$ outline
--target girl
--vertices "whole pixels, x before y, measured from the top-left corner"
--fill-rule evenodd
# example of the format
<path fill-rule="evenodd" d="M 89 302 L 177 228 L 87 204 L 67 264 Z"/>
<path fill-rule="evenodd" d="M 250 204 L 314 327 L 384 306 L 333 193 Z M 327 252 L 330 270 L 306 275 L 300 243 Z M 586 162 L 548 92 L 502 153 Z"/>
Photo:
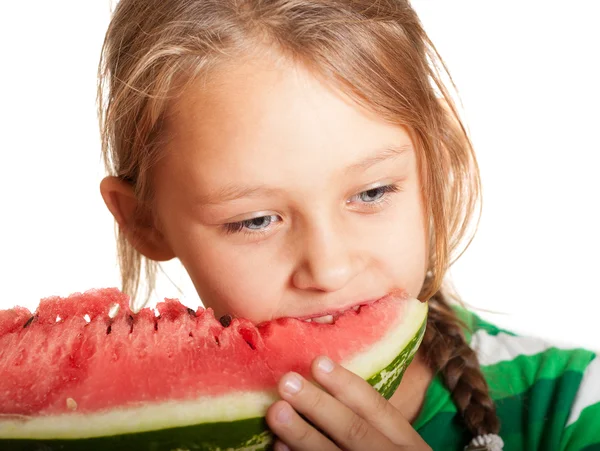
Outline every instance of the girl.
<path fill-rule="evenodd" d="M 107 32 L 101 66 L 99 96 L 104 156 L 110 175 L 101 182 L 102 197 L 118 224 L 118 243 L 124 290 L 134 296 L 144 268 L 151 287 L 157 262 L 179 258 L 204 304 L 218 315 L 239 315 L 257 322 L 282 317 L 317 316 L 402 290 L 430 304 L 428 327 L 422 346 L 390 402 L 376 394 L 368 384 L 323 356 L 315 360 L 313 376 L 322 389 L 293 373 L 283 376 L 279 387 L 282 399 L 269 408 L 267 422 L 278 438 L 276 449 L 312 450 L 419 449 L 460 450 L 464 449 L 517 450 L 600 450 L 600 397 L 597 386 L 600 364 L 593 353 L 579 349 L 567 351 L 501 331 L 451 302 L 442 282 L 479 204 L 479 176 L 473 150 L 441 74 L 446 69 L 407 0 L 121 0 Z"/>

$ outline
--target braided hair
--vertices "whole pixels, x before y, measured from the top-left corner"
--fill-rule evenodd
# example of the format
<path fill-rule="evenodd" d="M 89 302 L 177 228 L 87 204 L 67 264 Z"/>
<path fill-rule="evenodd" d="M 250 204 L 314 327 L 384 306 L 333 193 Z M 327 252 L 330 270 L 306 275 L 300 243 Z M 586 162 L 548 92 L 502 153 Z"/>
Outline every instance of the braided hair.
<path fill-rule="evenodd" d="M 500 427 L 500 422 L 496 414 L 495 405 L 489 394 L 489 387 L 481 371 L 475 351 L 468 345 L 463 330 L 464 326 L 450 305 L 448 298 L 440 288 L 429 300 L 429 311 L 426 330 L 422 344 L 423 354 L 428 365 L 434 372 L 440 371 L 444 383 L 451 393 L 452 398 L 466 427 L 474 437 L 489 434 L 498 434 Z"/>

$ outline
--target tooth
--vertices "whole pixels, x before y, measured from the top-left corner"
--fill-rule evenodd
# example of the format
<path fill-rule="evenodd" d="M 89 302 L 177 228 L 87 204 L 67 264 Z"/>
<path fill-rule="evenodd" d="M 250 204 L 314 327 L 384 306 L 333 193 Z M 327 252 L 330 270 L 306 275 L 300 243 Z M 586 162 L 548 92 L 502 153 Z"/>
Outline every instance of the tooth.
<path fill-rule="evenodd" d="M 318 323 L 325 324 L 332 324 L 333 322 L 333 316 L 331 315 L 324 315 L 324 316 L 313 318 L 313 321 Z"/>
<path fill-rule="evenodd" d="M 302 321 L 308 322 L 312 322 L 312 319 L 310 318 L 306 319 L 305 319 Z"/>
<path fill-rule="evenodd" d="M 353 306 L 352 308 L 354 311 L 358 311 L 360 307 L 360 305 L 355 305 L 357 306 Z"/>

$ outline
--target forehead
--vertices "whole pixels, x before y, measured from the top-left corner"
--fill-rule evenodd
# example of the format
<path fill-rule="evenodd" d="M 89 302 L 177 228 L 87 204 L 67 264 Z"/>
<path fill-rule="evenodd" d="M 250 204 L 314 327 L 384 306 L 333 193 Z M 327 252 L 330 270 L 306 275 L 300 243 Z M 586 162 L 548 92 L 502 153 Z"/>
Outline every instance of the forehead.
<path fill-rule="evenodd" d="M 264 57 L 235 65 L 230 65 L 212 76 L 210 80 L 191 83 L 171 108 L 167 128 L 170 137 L 165 162 L 173 171 L 194 176 L 207 184 L 215 184 L 224 178 L 263 179 L 267 176 L 277 182 L 278 177 L 288 180 L 321 172 L 323 176 L 341 176 L 344 168 L 368 156 L 376 149 L 412 145 L 405 128 L 389 124 L 359 106 L 342 93 L 302 66 L 281 59 L 275 60 Z"/>

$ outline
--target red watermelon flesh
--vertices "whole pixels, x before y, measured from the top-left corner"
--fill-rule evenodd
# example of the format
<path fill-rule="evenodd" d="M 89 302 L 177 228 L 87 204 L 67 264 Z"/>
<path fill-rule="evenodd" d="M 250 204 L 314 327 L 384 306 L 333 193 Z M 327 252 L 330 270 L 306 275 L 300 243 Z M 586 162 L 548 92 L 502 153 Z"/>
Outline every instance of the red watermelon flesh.
<path fill-rule="evenodd" d="M 283 318 L 257 325 L 245 319 L 234 319 L 226 328 L 215 318 L 211 309 L 192 311 L 177 301 L 168 299 L 157 306 L 159 317 L 147 308 L 134 315 L 129 308 L 129 298 L 116 289 L 103 289 L 73 295 L 67 298 L 50 298 L 42 300 L 32 320 L 29 312 L 22 308 L 0 311 L 0 415 L 50 415 L 76 411 L 81 413 L 169 400 L 185 400 L 195 396 L 214 396 L 232 392 L 232 387 L 241 391 L 272 389 L 284 373 L 293 370 L 308 376 L 311 362 L 318 355 L 326 355 L 340 362 L 375 342 L 400 321 L 405 304 L 402 296 L 391 296 L 362 307 L 359 311 L 350 310 L 338 317 L 333 325 Z M 113 320 L 109 316 L 109 310 L 116 303 L 121 307 Z M 83 318 L 89 314 L 90 322 Z"/>
<path fill-rule="evenodd" d="M 31 313 L 28 309 L 21 307 L 16 307 L 11 309 L 7 310 L 0 311 L 0 337 L 18 330 L 31 318 Z M 0 353 L 2 352 L 2 348 L 0 348 Z"/>

